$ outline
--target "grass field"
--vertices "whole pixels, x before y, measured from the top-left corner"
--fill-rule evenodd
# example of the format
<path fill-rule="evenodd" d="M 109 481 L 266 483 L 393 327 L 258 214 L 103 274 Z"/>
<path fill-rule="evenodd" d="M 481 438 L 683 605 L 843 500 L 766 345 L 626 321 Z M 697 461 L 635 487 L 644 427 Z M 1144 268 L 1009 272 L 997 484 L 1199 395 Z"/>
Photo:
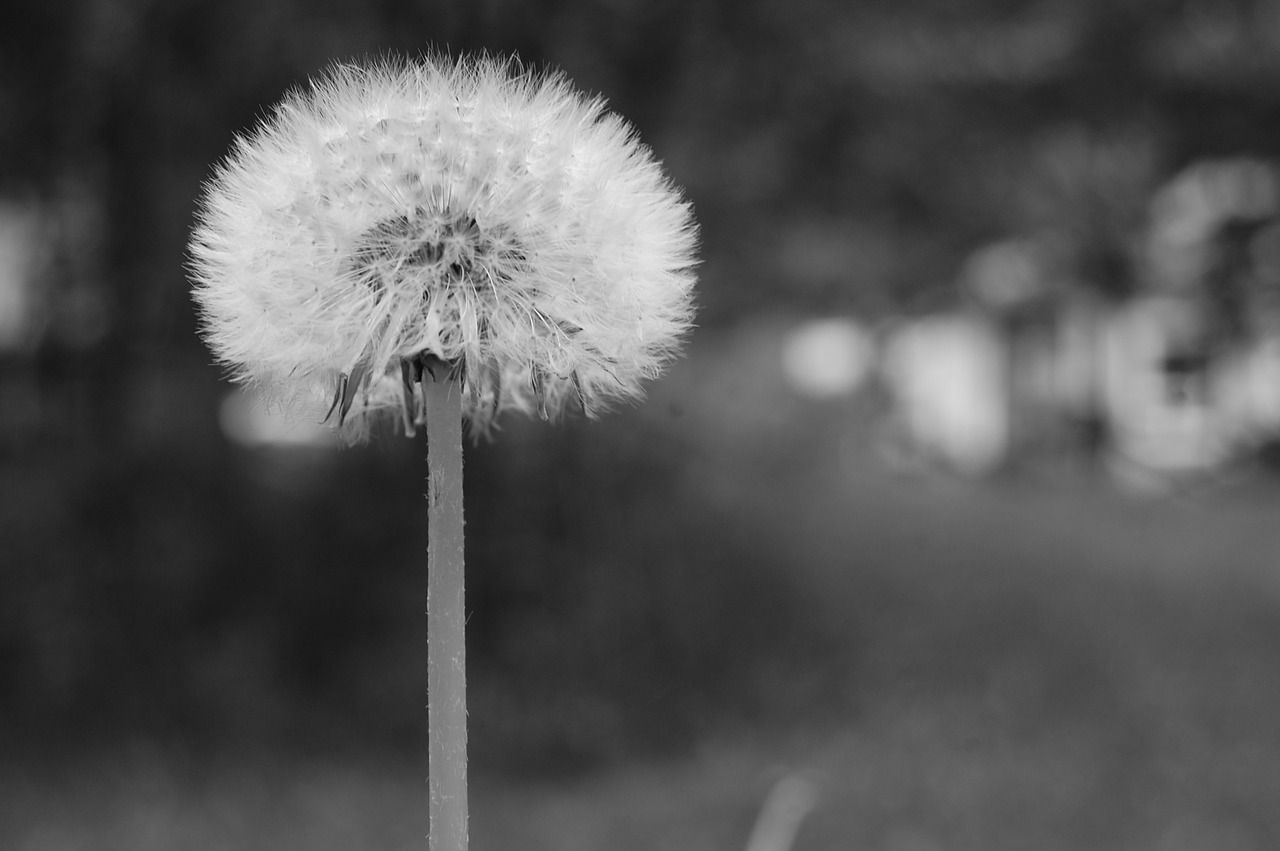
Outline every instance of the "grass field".
<path fill-rule="evenodd" d="M 1063 487 L 1008 483 L 979 488 L 868 469 L 858 475 L 824 474 L 787 506 L 743 500 L 742 511 L 772 512 L 770 528 L 790 530 L 769 554 L 815 602 L 813 614 L 845 648 L 820 666 L 800 657 L 778 683 L 841 679 L 841 665 L 850 665 L 848 686 L 813 690 L 846 697 L 787 719 L 709 729 L 697 744 L 670 755 L 618 760 L 568 775 L 511 774 L 477 765 L 473 771 L 472 846 L 476 851 L 745 849 L 766 796 L 786 777 L 799 777 L 817 793 L 792 845 L 796 851 L 859 849 L 902 851 L 1033 849 L 1040 851 L 1246 851 L 1280 846 L 1280 496 L 1270 484 L 1249 478 L 1192 495 L 1137 500 L 1086 484 Z M 425 786 L 418 754 L 397 758 L 228 752 L 210 761 L 165 746 L 117 744 L 41 766 L 6 764 L 0 771 L 0 846 L 17 851 L 229 849 L 404 849 L 425 847 Z M 789 555 L 788 539 L 805 542 Z"/>

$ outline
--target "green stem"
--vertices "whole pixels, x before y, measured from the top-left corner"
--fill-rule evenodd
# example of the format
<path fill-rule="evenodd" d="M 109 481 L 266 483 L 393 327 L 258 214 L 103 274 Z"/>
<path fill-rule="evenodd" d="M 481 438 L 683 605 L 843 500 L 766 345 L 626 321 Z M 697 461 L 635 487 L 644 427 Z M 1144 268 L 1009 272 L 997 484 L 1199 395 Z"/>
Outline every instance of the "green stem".
<path fill-rule="evenodd" d="M 425 403 L 428 444 L 428 514 L 429 530 L 427 604 L 430 831 L 430 851 L 465 851 L 468 844 L 466 694 L 465 657 L 464 566 L 461 387 L 442 372 L 437 378 L 425 370 L 420 381 Z"/>

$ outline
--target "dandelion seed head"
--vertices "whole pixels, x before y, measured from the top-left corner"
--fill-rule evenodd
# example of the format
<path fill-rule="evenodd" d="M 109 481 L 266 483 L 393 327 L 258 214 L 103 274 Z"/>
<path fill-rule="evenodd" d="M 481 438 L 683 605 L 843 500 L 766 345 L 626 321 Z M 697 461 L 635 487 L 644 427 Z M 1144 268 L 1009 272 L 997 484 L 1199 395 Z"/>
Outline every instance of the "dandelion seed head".
<path fill-rule="evenodd" d="M 336 65 L 306 88 L 289 94 L 260 126 L 237 141 L 206 187 L 191 244 L 191 271 L 205 339 L 235 380 L 256 386 L 295 415 L 323 417 L 326 404 L 338 404 L 345 437 L 358 440 L 379 415 L 404 410 L 413 373 L 429 358 L 454 370 L 464 393 L 464 416 L 481 432 L 509 408 L 550 418 L 574 403 L 592 415 L 617 400 L 635 399 L 676 353 L 691 324 L 697 234 L 690 207 L 630 125 L 572 87 L 562 75 L 529 73 L 513 63 L 487 57 L 452 61 L 432 56 L 423 60 Z"/>

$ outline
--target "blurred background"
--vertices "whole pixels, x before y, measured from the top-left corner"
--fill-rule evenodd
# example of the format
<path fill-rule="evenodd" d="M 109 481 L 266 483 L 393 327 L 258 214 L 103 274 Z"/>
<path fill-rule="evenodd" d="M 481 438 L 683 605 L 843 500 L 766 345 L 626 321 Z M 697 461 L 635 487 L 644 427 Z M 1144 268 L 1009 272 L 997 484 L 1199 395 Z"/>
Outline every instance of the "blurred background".
<path fill-rule="evenodd" d="M 515 51 L 530 65 L 558 67 L 632 121 L 694 203 L 703 230 L 699 326 L 682 358 L 640 406 L 588 422 L 505 421 L 496 438 L 466 450 L 473 848 L 537 849 L 1045 849 L 1271 849 L 1280 839 L 1280 61 L 1280 4 L 1270 0 L 403 0 L 354 3 L 265 0 L 50 0 L 0 6 L 0 846 L 16 849 L 401 849 L 426 847 L 424 442 L 391 437 L 346 450 L 301 425 L 286 429 L 225 382 L 199 339 L 183 263 L 195 202 L 213 164 L 279 97 L 333 60 L 424 49 Z"/>

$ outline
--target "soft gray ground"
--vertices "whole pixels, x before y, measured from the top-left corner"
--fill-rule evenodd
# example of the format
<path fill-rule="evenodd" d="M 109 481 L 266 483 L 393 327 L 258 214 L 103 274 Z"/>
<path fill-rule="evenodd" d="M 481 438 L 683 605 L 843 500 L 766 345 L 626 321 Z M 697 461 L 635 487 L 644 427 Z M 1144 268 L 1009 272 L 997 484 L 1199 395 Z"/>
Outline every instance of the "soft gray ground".
<path fill-rule="evenodd" d="M 870 469 L 858 477 L 822 475 L 776 519 L 809 540 L 794 566 L 796 581 L 820 590 L 832 622 L 846 622 L 859 667 L 856 709 L 839 718 L 819 710 L 786 729 L 726 729 L 683 757 L 629 762 L 574 778 L 505 777 L 479 772 L 473 777 L 472 847 L 477 850 L 745 849 L 762 802 L 778 781 L 794 773 L 818 789 L 816 808 L 805 817 L 793 848 L 904 851 L 1267 849 L 1280 842 L 1280 544 L 1280 500 L 1268 486 L 1246 481 L 1194 496 L 1137 500 L 1083 486 L 999 485 L 977 491 L 956 483 L 902 479 Z M 0 844 L 18 851 L 68 849 L 404 849 L 425 847 L 425 786 L 416 757 L 401 763 L 232 757 L 209 766 L 141 746 L 44 772 L 0 770 Z"/>

